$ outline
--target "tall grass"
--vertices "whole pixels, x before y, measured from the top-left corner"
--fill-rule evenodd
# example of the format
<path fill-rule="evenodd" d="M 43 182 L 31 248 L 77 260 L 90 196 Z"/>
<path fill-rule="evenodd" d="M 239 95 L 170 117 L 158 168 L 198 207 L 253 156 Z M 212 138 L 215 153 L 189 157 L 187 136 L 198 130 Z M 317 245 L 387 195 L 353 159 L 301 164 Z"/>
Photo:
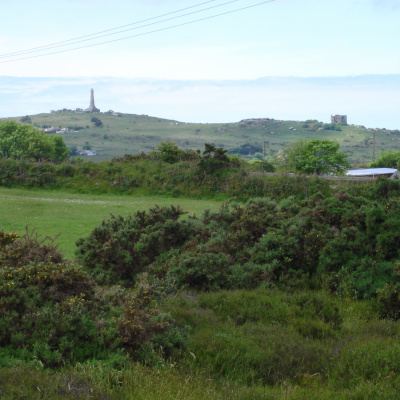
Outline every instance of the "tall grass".
<path fill-rule="evenodd" d="M 400 389 L 400 365 L 398 361 L 400 330 L 398 321 L 379 320 L 375 302 L 333 298 L 326 293 L 309 291 L 290 293 L 275 290 L 259 289 L 252 291 L 222 291 L 213 293 L 183 294 L 174 299 L 168 307 L 176 319 L 193 327 L 191 349 L 195 357 L 187 359 L 193 371 L 206 371 L 216 379 L 223 377 L 229 381 L 238 382 L 244 385 L 266 385 L 276 387 L 286 382 L 303 387 L 332 387 L 340 391 L 357 391 L 361 385 L 374 384 L 376 388 L 385 386 Z"/>
<path fill-rule="evenodd" d="M 181 356 L 150 367 L 133 362 L 123 370 L 113 369 L 105 362 L 99 361 L 76 364 L 74 368 L 46 371 L 39 367 L 16 366 L 0 370 L 0 392 L 3 399 L 27 398 L 32 399 L 101 399 L 170 400 L 237 399 L 272 400 L 335 399 L 340 400 L 355 399 L 397 399 L 400 388 L 400 366 L 398 362 L 400 331 L 398 322 L 378 319 L 375 302 L 334 298 L 325 293 L 308 291 L 294 293 L 265 289 L 251 291 L 224 291 L 212 293 L 183 292 L 169 299 L 164 305 L 179 321 L 193 325 L 189 351 Z"/>

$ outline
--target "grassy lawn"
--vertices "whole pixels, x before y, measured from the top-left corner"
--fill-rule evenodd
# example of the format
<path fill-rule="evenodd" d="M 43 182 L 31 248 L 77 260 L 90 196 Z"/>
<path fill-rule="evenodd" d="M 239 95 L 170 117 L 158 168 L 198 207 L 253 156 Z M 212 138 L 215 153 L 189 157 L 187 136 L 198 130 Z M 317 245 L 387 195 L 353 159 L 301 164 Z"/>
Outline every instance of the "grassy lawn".
<path fill-rule="evenodd" d="M 0 188 L 0 207 L 2 211 L 0 217 L 0 230 L 24 234 L 26 224 L 38 233 L 52 237 L 60 233 L 57 242 L 62 253 L 68 258 L 74 258 L 75 244 L 77 239 L 90 233 L 92 229 L 100 223 L 103 219 L 107 219 L 111 214 L 118 215 L 126 215 L 141 210 L 146 210 L 157 204 L 160 206 L 179 205 L 185 210 L 192 214 L 201 215 L 205 209 L 217 210 L 222 202 L 207 200 L 196 200 L 156 197 L 111 196 L 107 195 L 98 196 L 94 195 L 74 194 L 56 191 L 34 191 L 15 189 L 8 189 Z"/>

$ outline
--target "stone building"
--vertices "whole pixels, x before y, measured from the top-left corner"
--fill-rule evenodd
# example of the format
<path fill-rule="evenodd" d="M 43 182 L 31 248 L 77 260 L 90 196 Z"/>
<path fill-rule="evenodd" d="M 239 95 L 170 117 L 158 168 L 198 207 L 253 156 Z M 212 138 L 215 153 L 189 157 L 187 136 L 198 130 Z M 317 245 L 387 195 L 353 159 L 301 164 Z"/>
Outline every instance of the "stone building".
<path fill-rule="evenodd" d="M 338 123 L 347 124 L 347 115 L 331 115 L 331 123 Z"/>

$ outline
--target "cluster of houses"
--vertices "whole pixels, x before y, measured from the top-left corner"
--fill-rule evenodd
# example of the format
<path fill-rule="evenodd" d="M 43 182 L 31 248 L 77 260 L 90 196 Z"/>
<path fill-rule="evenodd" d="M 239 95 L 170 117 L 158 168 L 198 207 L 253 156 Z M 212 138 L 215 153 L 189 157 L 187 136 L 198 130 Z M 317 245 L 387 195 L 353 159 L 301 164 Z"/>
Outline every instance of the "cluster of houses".
<path fill-rule="evenodd" d="M 77 150 L 76 153 L 76 155 L 85 156 L 95 156 L 97 154 L 95 150 Z"/>
<path fill-rule="evenodd" d="M 44 128 L 37 128 L 37 129 L 42 131 L 46 133 L 51 133 L 55 132 L 57 134 L 61 134 L 69 132 L 69 128 L 61 128 L 59 129 L 55 127 L 51 126 L 50 127 Z"/>

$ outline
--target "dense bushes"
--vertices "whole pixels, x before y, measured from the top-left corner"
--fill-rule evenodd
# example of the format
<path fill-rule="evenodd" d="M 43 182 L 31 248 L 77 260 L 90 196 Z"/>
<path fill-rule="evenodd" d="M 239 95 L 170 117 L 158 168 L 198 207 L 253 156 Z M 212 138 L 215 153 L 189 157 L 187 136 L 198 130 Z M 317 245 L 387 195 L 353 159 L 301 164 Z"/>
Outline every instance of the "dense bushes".
<path fill-rule="evenodd" d="M 112 216 L 79 242 L 79 254 L 85 267 L 64 260 L 52 241 L 28 231 L 21 239 L 14 233 L 0 232 L 0 368 L 26 363 L 31 366 L 56 368 L 75 365 L 75 371 L 91 371 L 93 382 L 83 380 L 83 387 L 107 387 L 111 394 L 121 390 L 121 398 L 131 398 L 139 386 L 131 384 L 136 366 L 128 362 L 135 360 L 158 369 L 145 369 L 159 378 L 172 371 L 190 377 L 187 372 L 227 386 L 234 393 L 231 398 L 264 398 L 274 391 L 276 399 L 285 397 L 288 386 L 295 393 L 293 398 L 311 398 L 316 389 L 326 392 L 325 398 L 348 398 L 350 393 L 358 393 L 360 397 L 393 398 L 399 386 L 398 374 L 399 328 L 397 322 L 400 312 L 397 238 L 400 218 L 400 204 L 397 198 L 385 198 L 390 190 L 370 200 L 344 192 L 329 196 L 319 193 L 309 197 L 293 196 L 280 201 L 258 197 L 244 204 L 225 203 L 217 213 L 205 212 L 201 219 L 191 216 L 185 219 L 180 207 L 158 207 L 126 217 Z M 0 392 L 12 396 L 9 386 L 1 381 Z M 379 302 L 364 300 L 377 294 Z M 66 386 L 59 383 L 59 394 Z M 170 389 L 177 383 L 171 380 Z"/>
<path fill-rule="evenodd" d="M 186 346 L 187 329 L 179 327 L 169 314 L 161 312 L 153 301 L 157 297 L 163 296 L 163 292 L 157 283 L 149 283 L 145 276 L 141 278 L 133 290 L 128 291 L 115 286 L 100 288 L 89 274 L 76 264 L 63 260 L 51 241 L 42 240 L 38 235 L 27 233 L 22 237 L 0 231 L 0 366 L 12 365 L 18 360 L 50 367 L 58 367 L 88 360 L 106 360 L 110 365 L 121 366 L 130 358 L 152 363 L 164 357 L 171 357 L 179 350 Z"/>
<path fill-rule="evenodd" d="M 201 156 L 196 152 L 187 152 L 176 162 L 172 163 L 162 160 L 160 151 L 148 154 L 130 155 L 118 160 L 97 163 L 77 158 L 57 164 L 46 162 L 34 162 L 23 160 L 0 159 L 0 185 L 6 187 L 38 187 L 67 190 L 82 193 L 112 193 L 156 195 L 167 195 L 175 197 L 219 197 L 227 199 L 234 196 L 243 199 L 253 197 L 266 196 L 276 199 L 282 199 L 291 195 L 306 197 L 319 191 L 327 194 L 333 191 L 328 181 L 314 177 L 280 175 L 270 176 L 262 172 L 272 166 L 267 164 L 253 165 L 235 156 L 227 156 L 224 150 L 211 146 Z M 166 157 L 175 156 L 167 153 Z"/>
<path fill-rule="evenodd" d="M 226 204 L 216 213 L 207 212 L 200 218 L 178 219 L 183 213 L 180 209 L 155 207 L 148 213 L 139 213 L 125 218 L 113 216 L 93 231 L 89 237 L 78 242 L 78 252 L 83 262 L 100 282 L 117 282 L 131 285 L 140 271 L 147 271 L 158 278 L 175 280 L 178 285 L 203 290 L 238 288 L 251 288 L 259 286 L 299 285 L 311 287 L 322 287 L 331 291 L 362 298 L 374 297 L 377 290 L 393 282 L 394 276 L 393 268 L 400 258 L 397 240 L 400 224 L 400 204 L 396 198 L 385 201 L 374 201 L 340 192 L 331 198 L 319 194 L 303 200 L 291 197 L 279 202 L 268 199 L 254 199 L 245 204 Z"/>
<path fill-rule="evenodd" d="M 394 282 L 390 283 L 386 283 L 382 289 L 378 291 L 378 301 L 382 304 L 381 313 L 381 318 L 388 318 L 396 320 L 396 321 L 400 319 L 400 263 L 397 263 L 394 268 L 395 273 L 395 277 Z"/>
<path fill-rule="evenodd" d="M 178 248 L 196 232 L 196 225 L 194 220 L 181 221 L 177 220 L 184 212 L 178 207 L 156 207 L 147 212 L 140 212 L 126 217 L 118 216 L 111 216 L 110 220 L 105 220 L 91 232 L 88 238 L 77 241 L 78 249 L 77 253 L 81 258 L 83 264 L 95 274 L 99 282 L 105 283 L 124 282 L 128 284 L 133 283 L 138 273 L 143 272 L 146 266 L 153 262 L 160 254 L 174 248 Z"/>

